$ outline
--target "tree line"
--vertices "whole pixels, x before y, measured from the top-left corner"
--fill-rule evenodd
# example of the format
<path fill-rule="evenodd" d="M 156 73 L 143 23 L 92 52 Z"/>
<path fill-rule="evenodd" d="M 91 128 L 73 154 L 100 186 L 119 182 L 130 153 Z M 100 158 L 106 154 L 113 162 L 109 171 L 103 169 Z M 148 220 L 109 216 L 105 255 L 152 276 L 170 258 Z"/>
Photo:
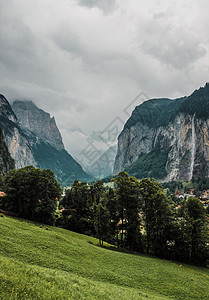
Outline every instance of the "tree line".
<path fill-rule="evenodd" d="M 115 244 L 119 248 L 124 248 L 129 250 L 156 256 L 168 259 L 174 259 L 204 265 L 207 259 L 207 224 L 206 213 L 202 204 L 199 199 L 193 198 L 183 201 L 181 207 L 177 209 L 173 202 L 167 197 L 159 183 L 153 179 L 151 180 L 146 178 L 139 181 L 134 177 L 129 175 L 125 172 L 121 172 L 113 179 L 114 187 L 106 189 L 102 181 L 98 181 L 90 185 L 84 182 L 75 181 L 71 188 L 67 191 L 65 196 L 60 203 L 62 213 L 57 221 L 57 225 L 77 232 L 96 236 L 99 240 L 101 246 L 106 241 Z"/>
<path fill-rule="evenodd" d="M 107 188 L 101 179 L 89 185 L 85 182 L 74 181 L 73 186 L 66 191 L 65 196 L 61 198 L 61 187 L 50 170 L 41 170 L 30 166 L 9 172 L 4 178 L 0 178 L 0 187 L 6 193 L 6 197 L 0 197 L 0 209 L 19 213 L 20 217 L 62 227 L 73 231 L 97 237 L 101 246 L 105 241 L 115 245 L 120 248 L 168 259 L 178 260 L 201 265 L 205 265 L 208 257 L 207 251 L 208 237 L 208 225 L 204 208 L 199 199 L 191 198 L 181 203 L 181 207 L 177 209 L 173 202 L 166 196 L 161 185 L 155 180 L 146 178 L 139 181 L 125 172 L 120 172 L 112 181 L 113 187 Z"/>
<path fill-rule="evenodd" d="M 17 170 L 13 170 L 7 173 L 4 177 L 0 177 L 0 187 L 6 194 L 6 196 L 0 198 L 0 209 L 7 212 L 13 212 L 19 215 L 20 217 L 35 221 L 40 222 L 51 225 L 54 225 L 56 220 L 57 207 L 58 199 L 60 198 L 62 189 L 60 185 L 55 178 L 54 173 L 50 170 L 42 170 L 38 168 L 32 166 L 28 166 Z"/>

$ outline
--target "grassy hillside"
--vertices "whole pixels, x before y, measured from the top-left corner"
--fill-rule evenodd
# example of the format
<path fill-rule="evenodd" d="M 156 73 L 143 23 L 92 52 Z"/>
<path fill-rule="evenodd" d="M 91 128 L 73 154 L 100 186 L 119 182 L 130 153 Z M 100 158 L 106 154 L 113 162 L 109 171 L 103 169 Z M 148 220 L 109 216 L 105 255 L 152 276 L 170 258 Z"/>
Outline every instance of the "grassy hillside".
<path fill-rule="evenodd" d="M 98 247 L 96 239 L 57 228 L 14 218 L 0 217 L 0 291 L 1 299 L 129 299 L 208 299 L 209 291 L 209 270 L 183 265 L 154 258 L 149 258 L 145 256 L 123 253 L 108 249 Z"/>

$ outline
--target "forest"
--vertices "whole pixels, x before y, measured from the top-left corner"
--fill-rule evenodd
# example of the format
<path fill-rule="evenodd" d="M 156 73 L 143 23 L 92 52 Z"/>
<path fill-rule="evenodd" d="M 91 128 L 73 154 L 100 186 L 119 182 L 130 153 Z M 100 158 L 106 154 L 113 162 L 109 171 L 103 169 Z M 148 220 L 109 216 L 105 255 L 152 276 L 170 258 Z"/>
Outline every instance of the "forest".
<path fill-rule="evenodd" d="M 176 203 L 165 193 L 162 186 L 154 179 L 145 178 L 139 181 L 134 177 L 125 172 L 121 172 L 107 185 L 101 180 L 89 184 L 75 180 L 71 188 L 67 189 L 65 193 L 61 198 L 61 187 L 50 170 L 42 170 L 31 167 L 11 171 L 1 179 L 0 185 L 6 196 L 0 198 L 0 211 L 5 212 L 11 211 L 17 213 L 20 217 L 64 228 L 75 232 L 97 237 L 102 247 L 104 240 L 121 249 L 145 254 L 162 258 L 182 261 L 203 266 L 207 266 L 208 254 L 208 220 L 206 212 L 200 200 L 196 198 L 192 198 Z"/>

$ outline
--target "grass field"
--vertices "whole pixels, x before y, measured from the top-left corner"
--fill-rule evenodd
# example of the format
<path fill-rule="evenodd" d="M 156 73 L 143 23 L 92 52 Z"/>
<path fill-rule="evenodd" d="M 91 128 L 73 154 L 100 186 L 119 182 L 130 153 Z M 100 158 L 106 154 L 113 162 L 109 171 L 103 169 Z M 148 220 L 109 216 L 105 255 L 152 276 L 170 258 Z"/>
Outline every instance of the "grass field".
<path fill-rule="evenodd" d="M 10 217 L 0 217 L 0 299 L 70 299 L 184 299 L 209 299 L 209 270 L 172 262 L 144 256 L 124 253 L 105 248 L 100 248 L 96 239 L 61 229 Z"/>

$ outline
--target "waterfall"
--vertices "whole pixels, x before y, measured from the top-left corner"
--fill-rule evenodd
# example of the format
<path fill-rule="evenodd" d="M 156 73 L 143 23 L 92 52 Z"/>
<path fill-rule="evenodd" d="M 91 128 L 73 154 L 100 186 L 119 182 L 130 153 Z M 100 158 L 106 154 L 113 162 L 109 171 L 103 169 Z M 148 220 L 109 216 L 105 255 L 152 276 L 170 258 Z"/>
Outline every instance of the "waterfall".
<path fill-rule="evenodd" d="M 190 176 L 190 180 L 192 179 L 194 167 L 195 153 L 195 125 L 194 123 L 195 113 L 192 118 L 192 126 L 191 130 L 192 128 L 191 143 L 191 160 L 190 173 L 191 171 Z"/>

